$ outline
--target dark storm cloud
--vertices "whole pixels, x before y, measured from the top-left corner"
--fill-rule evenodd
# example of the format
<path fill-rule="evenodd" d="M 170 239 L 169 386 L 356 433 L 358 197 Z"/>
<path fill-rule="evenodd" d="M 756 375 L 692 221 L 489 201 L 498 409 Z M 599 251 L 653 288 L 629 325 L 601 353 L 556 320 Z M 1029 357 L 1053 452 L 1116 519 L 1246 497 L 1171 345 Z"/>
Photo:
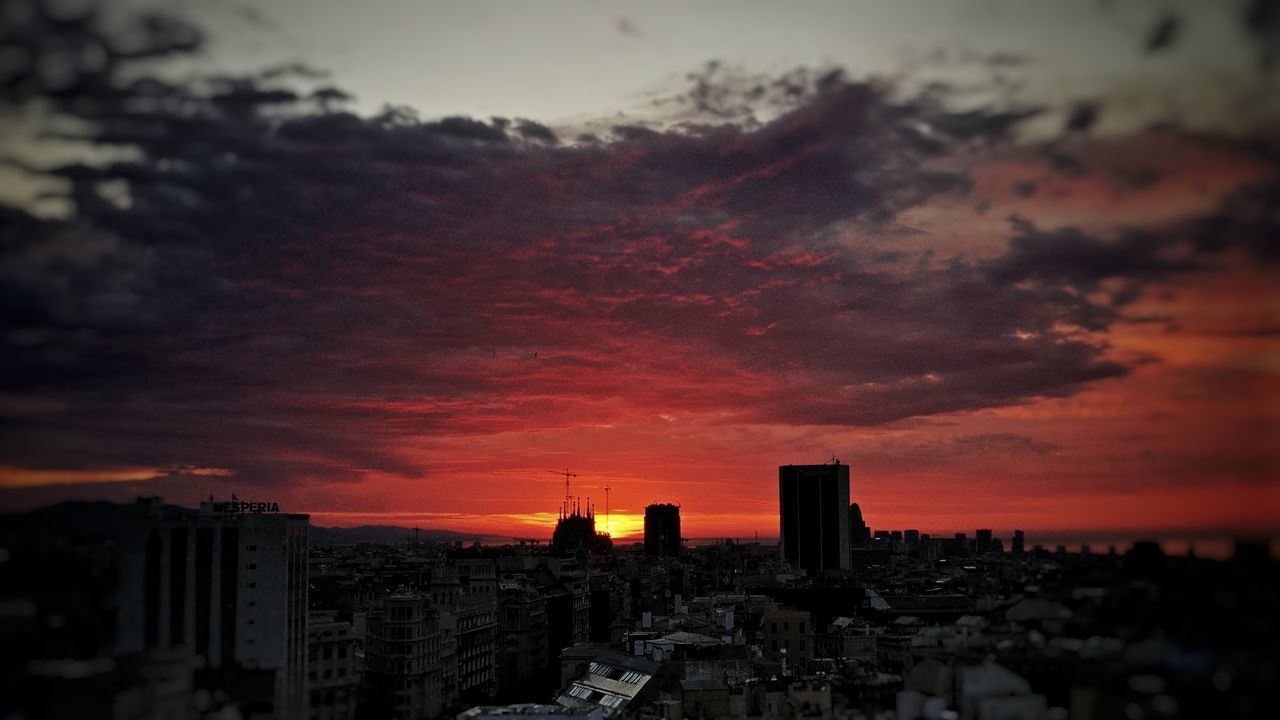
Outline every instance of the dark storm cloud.
<path fill-rule="evenodd" d="M 1031 279 L 1052 286 L 1068 287 L 1081 292 L 1091 292 L 1107 279 L 1160 280 L 1173 274 L 1192 270 L 1197 267 L 1196 261 L 1189 258 L 1169 257 L 1168 252 L 1177 240 L 1177 236 L 1166 232 L 1127 231 L 1112 239 L 1101 239 L 1069 227 L 1050 231 L 1041 230 L 1027 220 L 1015 217 L 1010 220 L 1016 232 L 1010 239 L 1008 251 L 998 258 L 983 264 L 988 276 L 996 282 L 1019 283 Z"/>
<path fill-rule="evenodd" d="M 66 181 L 74 215 L 48 222 L 8 209 L 0 219 L 0 305 L 6 329 L 0 344 L 0 452 L 6 464 L 230 468 L 245 482 L 352 481 L 368 470 L 410 476 L 430 470 L 405 451 L 407 438 L 599 423 L 672 409 L 719 414 L 727 421 L 862 426 L 1072 394 L 1089 382 L 1129 371 L 1076 330 L 1107 328 L 1120 317 L 1086 295 L 1106 279 L 1143 284 L 1197 268 L 1195 260 L 1168 260 L 1170 239 L 1134 232 L 1107 239 L 1018 223 L 1006 254 L 987 261 L 862 253 L 844 242 L 849 232 L 877 232 L 905 210 L 970 187 L 967 176 L 932 166 L 935 159 L 1008 143 L 1035 108 L 949 110 L 935 97 L 905 98 L 832 72 L 796 72 L 771 81 L 718 83 L 715 67 L 698 77 L 685 103 L 704 118 L 668 129 L 620 125 L 604 140 L 563 144 L 550 129 L 527 120 L 423 119 L 403 108 L 366 118 L 334 109 L 342 91 L 309 94 L 286 83 L 289 73 L 178 84 L 118 76 L 126 52 L 111 50 L 112 62 L 67 94 L 43 83 L 38 55 L 17 72 L 9 102 L 47 95 L 59 112 L 82 120 L 84 142 L 131 149 L 132 159 L 56 166 L 39 173 Z M 129 52 L 143 58 L 174 51 L 188 35 L 175 30 Z M 763 104 L 784 110 L 762 121 L 746 110 Z"/>

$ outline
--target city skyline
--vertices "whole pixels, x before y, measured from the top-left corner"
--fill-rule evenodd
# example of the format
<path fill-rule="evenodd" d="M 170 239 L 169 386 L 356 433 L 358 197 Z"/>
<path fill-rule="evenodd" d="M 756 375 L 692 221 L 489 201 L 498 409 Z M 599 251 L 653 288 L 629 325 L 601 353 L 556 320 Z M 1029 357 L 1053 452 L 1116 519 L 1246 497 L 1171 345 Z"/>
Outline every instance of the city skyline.
<path fill-rule="evenodd" d="M 38 51 L 6 87 L 0 227 L 0 283 L 6 322 L 0 391 L 0 512 L 18 512 L 66 500 L 153 497 L 192 506 L 210 494 L 272 501 L 323 526 L 398 525 L 510 537 L 550 535 L 562 482 L 547 470 L 572 468 L 574 495 L 589 498 L 615 538 L 639 538 L 646 504 L 676 502 L 686 537 L 775 537 L 777 465 L 847 461 L 853 499 L 872 528 L 1128 537 L 1276 536 L 1280 531 L 1280 407 L 1280 335 L 1274 211 L 1280 179 L 1273 22 L 1251 20 L 1253 3 L 1054 7 L 1049 20 L 1002 3 L 820 5 L 782 19 L 766 5 L 634 8 L 618 4 L 559 3 L 546 12 L 402 3 L 317 11 L 280 1 L 253 12 L 220 5 L 182 8 L 193 25 L 157 25 L 125 40 L 152 44 L 156 60 L 130 49 L 70 81 L 42 70 Z M 137 0 L 111 8 L 118 24 L 152 4 Z M 83 37 L 111 34 L 87 22 Z"/>

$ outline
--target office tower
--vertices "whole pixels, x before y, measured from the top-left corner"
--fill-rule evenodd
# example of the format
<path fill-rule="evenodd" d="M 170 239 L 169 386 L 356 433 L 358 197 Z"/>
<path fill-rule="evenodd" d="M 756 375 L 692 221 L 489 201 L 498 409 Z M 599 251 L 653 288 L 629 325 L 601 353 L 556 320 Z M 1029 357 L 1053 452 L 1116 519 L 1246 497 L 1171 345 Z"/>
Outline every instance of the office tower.
<path fill-rule="evenodd" d="M 309 617 L 307 630 L 308 638 L 308 677 L 311 718 L 315 720 L 351 720 L 355 715 L 358 678 L 355 661 L 355 639 L 350 622 L 338 620 L 334 613 L 312 612 Z"/>
<path fill-rule="evenodd" d="M 909 543 L 917 543 L 921 540 L 921 535 L 918 529 L 907 529 L 904 533 L 904 540 Z"/>
<path fill-rule="evenodd" d="M 858 503 L 851 503 L 849 510 L 849 517 L 850 529 L 849 533 L 851 546 L 859 548 L 867 546 L 870 543 L 871 533 L 869 528 L 864 521 L 860 507 Z"/>
<path fill-rule="evenodd" d="M 984 555 L 991 552 L 993 535 L 992 529 L 976 529 L 975 550 L 978 555 Z"/>
<path fill-rule="evenodd" d="M 1025 538 L 1023 530 L 1015 530 L 1013 539 L 1011 545 L 1012 554 L 1016 556 L 1020 556 L 1024 554 L 1025 550 Z"/>
<path fill-rule="evenodd" d="M 673 504 L 652 504 L 645 508 L 644 535 L 644 545 L 646 554 L 652 557 L 673 557 L 679 554 L 681 547 L 680 506 Z"/>
<path fill-rule="evenodd" d="M 782 555 L 787 561 L 806 571 L 848 569 L 850 564 L 849 521 L 849 466 L 835 462 L 823 465 L 787 465 L 779 467 L 780 525 Z"/>
<path fill-rule="evenodd" d="M 242 687 L 273 687 L 271 696 L 239 699 L 273 703 L 277 718 L 308 718 L 307 657 L 308 515 L 279 513 L 275 503 L 203 502 L 198 511 L 166 505 L 158 498 L 148 498 L 137 503 L 138 520 L 122 530 L 120 562 L 120 608 L 118 616 L 118 654 L 138 653 L 157 648 L 182 646 L 191 652 L 197 667 L 222 670 L 218 675 Z"/>

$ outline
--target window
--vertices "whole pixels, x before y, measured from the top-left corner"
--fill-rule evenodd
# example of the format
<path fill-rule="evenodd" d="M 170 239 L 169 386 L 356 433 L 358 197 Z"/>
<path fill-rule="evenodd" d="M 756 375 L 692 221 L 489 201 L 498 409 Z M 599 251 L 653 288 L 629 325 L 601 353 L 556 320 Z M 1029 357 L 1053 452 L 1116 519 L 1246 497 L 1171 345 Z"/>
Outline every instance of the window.
<path fill-rule="evenodd" d="M 798 629 L 801 634 L 805 634 L 805 623 L 801 621 L 798 625 Z"/>

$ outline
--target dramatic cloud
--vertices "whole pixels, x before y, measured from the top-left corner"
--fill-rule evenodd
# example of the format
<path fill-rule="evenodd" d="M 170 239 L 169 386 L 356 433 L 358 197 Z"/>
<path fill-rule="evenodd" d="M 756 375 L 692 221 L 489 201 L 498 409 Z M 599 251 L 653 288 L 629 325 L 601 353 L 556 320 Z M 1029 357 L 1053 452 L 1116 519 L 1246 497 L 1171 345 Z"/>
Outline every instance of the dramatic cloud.
<path fill-rule="evenodd" d="M 915 96 L 829 72 L 800 72 L 749 88 L 718 80 L 717 66 L 697 75 L 674 124 L 620 125 L 596 137 L 572 140 L 530 119 L 421 118 L 404 108 L 365 118 L 341 110 L 347 94 L 301 68 L 183 83 L 121 70 L 135 61 L 193 48 L 200 34 L 171 21 L 145 20 L 128 46 L 101 35 L 85 19 L 58 24 L 59 48 L 30 47 L 29 64 L 8 71 L 6 102 L 45 96 L 65 125 L 53 140 L 113 149 L 84 162 L 30 169 L 65 182 L 72 214 L 52 220 L 9 207 L 1 218 L 0 457 L 16 468 L 147 468 L 184 479 L 195 468 L 227 469 L 241 482 L 284 484 L 430 476 L 442 457 L 424 449 L 438 438 L 611 425 L 633 419 L 695 415 L 725 424 L 862 428 L 1075 395 L 1093 382 L 1129 374 L 1140 359 L 1112 354 L 1107 334 L 1146 288 L 1206 269 L 1240 247 L 1275 259 L 1274 190 L 1252 187 L 1211 216 L 1102 234 L 1014 217 L 994 257 L 889 246 L 908 212 L 962 202 L 972 192 L 973 176 L 955 161 L 1018 149 L 1021 128 L 1042 109 L 1001 105 L 955 109 L 935 92 Z M 1046 453 L 1055 446 L 1023 435 L 995 431 L 962 438 L 931 454 Z M 1100 109 L 1080 102 L 1065 125 L 1072 134 L 1091 130 Z M 67 42 L 79 59 L 96 47 L 101 63 L 64 66 Z M 1016 195 L 1032 202 L 1038 185 L 1021 179 Z M 1148 47 L 1166 48 L 1174 31 L 1163 30 Z"/>

